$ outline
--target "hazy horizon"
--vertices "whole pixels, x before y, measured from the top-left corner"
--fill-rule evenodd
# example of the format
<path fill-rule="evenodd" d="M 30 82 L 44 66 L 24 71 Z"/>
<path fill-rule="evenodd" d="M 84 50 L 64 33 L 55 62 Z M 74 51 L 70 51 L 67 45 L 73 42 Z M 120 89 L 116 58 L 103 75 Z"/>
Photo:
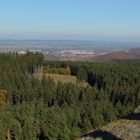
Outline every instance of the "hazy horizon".
<path fill-rule="evenodd" d="M 16 40 L 96 40 L 124 42 L 140 42 L 140 20 L 139 15 L 140 11 L 139 4 L 140 6 L 140 1 L 136 0 L 123 0 L 112 1 L 108 0 L 104 1 L 104 0 L 99 1 L 93 0 L 73 0 L 69 1 L 63 0 L 39 1 L 29 0 L 31 1 L 25 0 L 20 1 L 16 0 L 11 1 L 10 0 L 6 1 L 0 1 L 0 15 L 1 19 L 0 26 L 0 39 L 3 40 L 9 39 Z"/>
<path fill-rule="evenodd" d="M 55 51 L 56 50 L 66 49 L 67 50 L 71 49 L 84 50 L 89 50 L 97 52 L 107 52 L 118 51 L 127 50 L 135 48 L 140 48 L 140 43 L 133 42 L 123 42 L 105 41 L 101 41 L 77 40 L 0 40 L 0 51 L 9 51 L 13 50 L 20 51 L 24 50 L 24 51 L 29 49 L 38 50 L 38 49 L 42 51 L 46 51 L 51 49 L 51 50 Z"/>

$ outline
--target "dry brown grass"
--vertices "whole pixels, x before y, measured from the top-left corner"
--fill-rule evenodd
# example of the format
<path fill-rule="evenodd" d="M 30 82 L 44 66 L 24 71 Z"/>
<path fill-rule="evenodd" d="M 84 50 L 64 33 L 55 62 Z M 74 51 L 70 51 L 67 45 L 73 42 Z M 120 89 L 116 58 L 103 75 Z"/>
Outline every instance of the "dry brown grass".
<path fill-rule="evenodd" d="M 90 87 L 90 85 L 85 81 L 79 81 L 76 76 L 69 75 L 55 74 L 46 74 L 46 76 L 51 78 L 52 79 L 53 79 L 56 84 L 59 82 L 63 83 L 64 84 L 71 83 L 76 85 L 80 87 L 88 87 L 86 86 Z"/>
<path fill-rule="evenodd" d="M 102 127 L 100 130 L 112 133 L 114 135 L 117 137 L 122 139 L 123 140 L 140 140 L 140 120 L 135 120 L 123 119 L 119 119 L 121 120 L 116 120 L 112 122 L 107 125 Z M 94 131 L 94 130 L 91 132 L 90 130 L 90 134 L 91 133 L 93 133 L 97 130 Z M 79 139 L 82 140 L 86 140 L 86 138 L 81 139 L 83 138 Z M 94 138 L 94 140 L 96 140 L 99 138 Z M 87 140 L 92 140 L 93 138 L 90 139 L 90 138 Z"/>
<path fill-rule="evenodd" d="M 71 83 L 76 84 L 77 80 L 76 76 L 68 75 L 54 74 L 46 74 L 46 76 L 52 78 L 53 79 L 55 83 L 61 82 L 62 83 Z"/>

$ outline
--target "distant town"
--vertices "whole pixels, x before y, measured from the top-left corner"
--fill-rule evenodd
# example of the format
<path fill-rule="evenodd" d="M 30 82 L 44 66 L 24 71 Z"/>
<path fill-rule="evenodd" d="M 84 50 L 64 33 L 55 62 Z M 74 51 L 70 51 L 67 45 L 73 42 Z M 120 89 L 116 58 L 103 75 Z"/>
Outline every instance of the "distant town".
<path fill-rule="evenodd" d="M 34 53 L 37 52 L 44 54 L 45 59 L 48 60 L 53 60 L 72 61 L 96 61 L 100 60 L 100 61 L 116 59 L 140 59 L 140 44 L 136 43 L 135 44 L 131 43 L 126 43 L 106 42 L 86 41 L 38 41 L 39 40 L 29 41 L 22 41 L 18 40 L 18 41 L 11 40 L 9 41 L 0 41 L 0 52 L 6 52 L 4 53 L 11 52 L 15 52 L 19 54 L 19 55 L 23 55 L 26 54 L 27 50 Z"/>

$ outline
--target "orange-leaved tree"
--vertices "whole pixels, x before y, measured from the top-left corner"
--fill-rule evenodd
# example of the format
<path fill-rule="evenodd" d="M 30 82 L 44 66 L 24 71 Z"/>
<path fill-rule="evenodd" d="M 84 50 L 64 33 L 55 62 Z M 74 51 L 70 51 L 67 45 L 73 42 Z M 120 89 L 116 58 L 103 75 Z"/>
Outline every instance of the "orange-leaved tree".
<path fill-rule="evenodd" d="M 0 106 L 2 106 L 6 104 L 7 100 L 6 95 L 7 95 L 7 91 L 3 89 L 0 89 Z"/>

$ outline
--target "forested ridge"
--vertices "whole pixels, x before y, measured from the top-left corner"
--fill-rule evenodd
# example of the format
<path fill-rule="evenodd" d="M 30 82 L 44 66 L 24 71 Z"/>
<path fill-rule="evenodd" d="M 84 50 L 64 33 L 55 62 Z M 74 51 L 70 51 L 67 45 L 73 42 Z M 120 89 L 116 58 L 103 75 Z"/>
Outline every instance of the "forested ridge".
<path fill-rule="evenodd" d="M 123 117 L 132 112 L 132 111 L 140 102 L 140 61 L 125 61 L 103 62 L 94 63 L 90 62 L 69 62 L 49 61 L 45 61 L 42 54 L 38 53 L 32 53 L 28 52 L 24 55 L 19 55 L 15 53 L 4 54 L 0 54 L 0 140 L 71 140 L 76 138 L 92 129 L 99 127 L 118 118 Z M 69 74 L 74 75 L 81 81 L 85 81 L 89 83 L 89 86 L 85 87 L 80 87 L 74 84 L 70 83 L 65 84 L 60 82 L 57 85 L 51 78 L 47 78 L 45 75 L 40 79 L 35 76 L 41 68 L 44 68 L 44 72 L 48 70 L 48 68 L 50 73 L 54 68 L 57 73 L 61 70 L 61 72 L 67 68 Z"/>

